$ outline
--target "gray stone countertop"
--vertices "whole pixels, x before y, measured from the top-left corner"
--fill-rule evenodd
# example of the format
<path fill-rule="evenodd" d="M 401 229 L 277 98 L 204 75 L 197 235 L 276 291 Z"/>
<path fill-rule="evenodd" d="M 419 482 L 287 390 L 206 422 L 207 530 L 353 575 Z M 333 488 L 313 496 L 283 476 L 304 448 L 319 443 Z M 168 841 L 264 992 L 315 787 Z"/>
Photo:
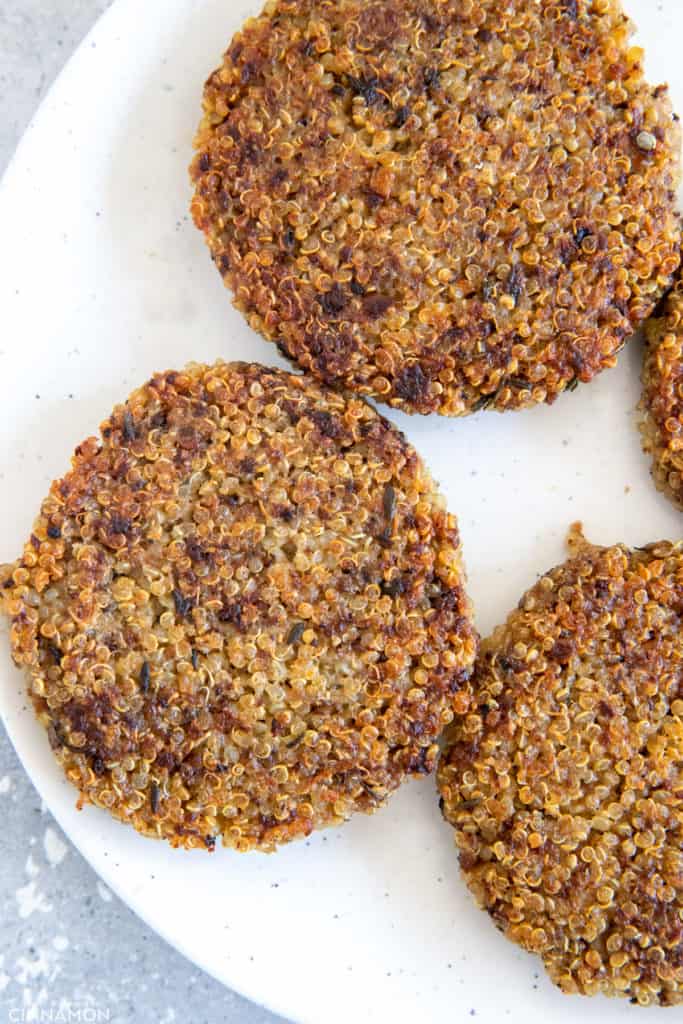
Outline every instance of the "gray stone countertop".
<path fill-rule="evenodd" d="M 237 996 L 195 968 L 146 927 L 126 906 L 108 891 L 63 834 L 41 802 L 0 727 L 0 1024 L 34 1021 L 106 1021 L 110 1024 L 220 1024 L 276 1024 L 277 1018 Z M 5 169 L 24 128 L 56 75 L 99 15 L 109 6 L 109 0 L 4 0 L 0 6 L 0 174 Z"/>

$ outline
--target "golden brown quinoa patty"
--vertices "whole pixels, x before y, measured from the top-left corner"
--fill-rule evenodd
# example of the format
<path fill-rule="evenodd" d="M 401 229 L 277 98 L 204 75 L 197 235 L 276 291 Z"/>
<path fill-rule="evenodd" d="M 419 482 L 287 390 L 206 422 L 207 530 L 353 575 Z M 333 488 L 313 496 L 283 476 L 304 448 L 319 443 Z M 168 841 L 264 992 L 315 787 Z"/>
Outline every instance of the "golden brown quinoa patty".
<path fill-rule="evenodd" d="M 652 457 L 652 474 L 657 487 L 669 496 L 678 507 L 683 509 L 683 277 L 679 274 L 674 287 L 667 297 L 660 314 L 646 324 L 646 346 L 643 371 L 643 394 L 641 403 L 643 447 Z"/>
<path fill-rule="evenodd" d="M 438 774 L 444 816 L 454 828 L 463 874 L 477 900 L 507 937 L 541 956 L 552 980 L 568 993 L 619 995 L 641 1004 L 675 1005 L 683 1000 L 683 546 L 662 542 L 634 552 L 621 545 L 603 549 L 587 544 L 579 534 L 569 538 L 574 557 L 539 580 L 524 596 L 516 609 L 482 646 L 473 679 L 477 705 L 450 729 Z"/>
<path fill-rule="evenodd" d="M 629 46 L 631 27 L 617 0 L 378 0 L 273 0 L 234 37 L 221 66 L 208 78 L 192 173 L 196 188 L 191 210 L 223 278 L 251 325 L 314 375 L 413 412 L 462 415 L 487 405 L 502 410 L 553 401 L 561 391 L 615 364 L 616 354 L 667 288 L 679 262 L 679 222 L 674 207 L 679 171 L 680 135 L 665 87 L 652 88 L 643 80 L 641 51 Z"/>
<path fill-rule="evenodd" d="M 138 390 L 75 452 L 72 471 L 52 485 L 20 560 L 0 573 L 0 602 L 11 620 L 11 654 L 27 675 L 35 707 L 67 776 L 83 796 L 150 836 L 161 836 L 177 846 L 213 846 L 217 835 L 239 850 L 265 849 L 344 819 L 354 810 L 373 811 L 407 774 L 431 772 L 437 756 L 436 737 L 456 713 L 466 711 L 476 638 L 465 593 L 457 527 L 415 451 L 399 432 L 363 401 L 331 392 L 309 378 L 237 362 L 159 374 Z"/>

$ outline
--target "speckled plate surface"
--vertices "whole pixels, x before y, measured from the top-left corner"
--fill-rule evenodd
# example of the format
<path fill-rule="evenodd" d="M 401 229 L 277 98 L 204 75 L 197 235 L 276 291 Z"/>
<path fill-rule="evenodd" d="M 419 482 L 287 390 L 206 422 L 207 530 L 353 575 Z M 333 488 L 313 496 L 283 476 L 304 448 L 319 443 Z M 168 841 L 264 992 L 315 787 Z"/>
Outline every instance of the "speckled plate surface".
<path fill-rule="evenodd" d="M 186 218 L 190 192 L 186 173 L 204 80 L 237 25 L 257 7 L 246 0 L 118 0 L 79 50 L 41 108 L 1 186 L 0 369 L 0 562 L 16 557 L 51 478 L 65 472 L 73 446 L 94 430 L 113 405 L 153 371 L 219 356 L 277 362 L 274 348 L 255 336 L 231 307 L 199 236 Z M 24 765 L 59 822 L 100 874 L 147 922 L 194 961 L 230 986 L 292 1019 L 305 1022 L 454 1020 L 546 1022 L 631 1020 L 635 1010 L 626 1003 L 563 997 L 546 979 L 538 963 L 509 944 L 474 906 L 458 874 L 451 834 L 440 818 L 432 779 L 408 784 L 375 818 L 363 818 L 271 856 L 177 852 L 144 840 L 92 808 L 80 812 L 25 701 L 21 676 L 10 667 L 5 633 L 0 638 L 0 711 Z M 464 422 L 392 416 L 424 455 L 460 519 L 479 627 L 485 632 L 502 619 L 536 574 L 563 559 L 567 525 L 580 517 L 592 541 L 638 544 L 679 534 L 680 515 L 654 490 L 634 422 L 641 354 L 637 340 L 624 352 L 618 368 L 547 408 L 503 416 L 483 413 Z M 669 80 L 678 109 L 683 111 L 683 6 L 679 0 L 630 0 L 653 80 Z M 662 1011 L 636 1011 L 639 1018 Z"/>

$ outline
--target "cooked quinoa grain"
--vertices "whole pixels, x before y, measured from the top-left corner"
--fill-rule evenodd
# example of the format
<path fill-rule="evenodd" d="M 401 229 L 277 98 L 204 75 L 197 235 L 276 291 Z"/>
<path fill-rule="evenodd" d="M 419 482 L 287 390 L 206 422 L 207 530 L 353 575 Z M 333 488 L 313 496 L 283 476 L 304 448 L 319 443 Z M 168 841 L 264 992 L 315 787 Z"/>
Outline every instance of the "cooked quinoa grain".
<path fill-rule="evenodd" d="M 273 0 L 233 38 L 222 64 L 208 79 L 192 171 L 195 189 L 191 210 L 220 272 L 252 327 L 279 345 L 284 353 L 320 378 L 413 412 L 459 416 L 487 406 L 502 410 L 553 401 L 560 392 L 615 364 L 618 351 L 669 286 L 679 263 L 679 223 L 674 204 L 679 177 L 680 134 L 665 87 L 652 88 L 642 77 L 642 52 L 629 44 L 632 27 L 616 0 L 480 0 Z"/>
<path fill-rule="evenodd" d="M 438 775 L 444 816 L 454 828 L 462 872 L 477 900 L 507 937 L 541 956 L 553 981 L 565 992 L 629 997 L 634 1003 L 671 1005 L 683 1002 L 683 775 L 683 545 L 660 542 L 639 550 L 592 547 L 576 532 L 569 538 L 574 557 L 539 579 L 481 649 L 473 679 L 477 699 L 469 714 L 450 728 Z"/>
<path fill-rule="evenodd" d="M 646 324 L 646 347 L 643 372 L 643 394 L 641 403 L 643 447 L 652 457 L 652 474 L 657 487 L 668 495 L 677 506 L 683 509 L 683 277 L 679 275 L 673 289 L 668 295 L 660 315 Z"/>
<path fill-rule="evenodd" d="M 100 439 L 89 438 L 76 450 L 71 471 L 52 485 L 19 562 L 0 571 L 0 603 L 11 622 L 11 654 L 26 673 L 35 708 L 68 779 L 91 801 L 149 836 L 166 838 L 175 846 L 212 848 L 217 837 L 239 850 L 266 849 L 381 805 L 406 775 L 434 769 L 437 736 L 456 714 L 466 712 L 476 640 L 463 581 L 458 530 L 415 451 L 401 434 L 362 400 L 330 392 L 308 378 L 249 364 L 217 364 L 155 375 L 102 425 Z"/>

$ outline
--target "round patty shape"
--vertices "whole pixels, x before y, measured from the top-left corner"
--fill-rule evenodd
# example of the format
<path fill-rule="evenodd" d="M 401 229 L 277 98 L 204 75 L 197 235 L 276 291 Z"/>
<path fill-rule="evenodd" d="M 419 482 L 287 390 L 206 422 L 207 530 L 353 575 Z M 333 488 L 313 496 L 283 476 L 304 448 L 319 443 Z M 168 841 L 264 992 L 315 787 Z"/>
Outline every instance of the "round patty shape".
<path fill-rule="evenodd" d="M 363 401 L 331 392 L 310 379 L 250 364 L 218 364 L 159 374 L 138 390 L 101 427 L 101 439 L 89 438 L 76 451 L 71 472 L 52 485 L 21 559 L 1 573 L 0 599 L 11 620 L 12 657 L 28 673 L 31 696 L 66 775 L 85 797 L 147 835 L 164 837 L 177 846 L 212 848 L 218 835 L 238 850 L 265 849 L 345 819 L 355 810 L 370 812 L 410 773 L 428 773 L 436 765 L 436 737 L 456 713 L 466 711 L 476 640 L 463 581 L 458 530 L 415 451 L 399 432 Z"/>
<path fill-rule="evenodd" d="M 683 547 L 665 541 L 634 552 L 620 545 L 607 549 L 590 546 L 575 533 L 572 558 L 540 579 L 481 649 L 473 679 L 477 701 L 463 721 L 451 726 L 438 774 L 444 817 L 454 827 L 462 872 L 477 901 L 509 939 L 540 955 L 553 981 L 566 993 L 623 995 L 638 1003 L 670 1005 L 683 1001 L 683 577 Z"/>
<path fill-rule="evenodd" d="M 646 346 L 643 373 L 643 385 L 641 430 L 644 450 L 652 455 L 652 474 L 656 484 L 679 508 L 683 509 L 683 278 L 679 275 L 674 287 L 667 297 L 660 315 L 646 324 Z"/>
<path fill-rule="evenodd" d="M 668 287 L 679 262 L 679 222 L 674 206 L 679 176 L 680 134 L 665 87 L 651 88 L 642 77 L 642 51 L 628 46 L 631 26 L 616 0 L 335 0 L 273 0 L 234 37 L 221 66 L 208 79 L 191 173 L 196 187 L 191 210 L 222 276 L 251 325 L 314 375 L 411 412 L 462 415 L 489 405 L 503 411 L 553 401 L 560 392 L 615 364 L 617 352 Z"/>

